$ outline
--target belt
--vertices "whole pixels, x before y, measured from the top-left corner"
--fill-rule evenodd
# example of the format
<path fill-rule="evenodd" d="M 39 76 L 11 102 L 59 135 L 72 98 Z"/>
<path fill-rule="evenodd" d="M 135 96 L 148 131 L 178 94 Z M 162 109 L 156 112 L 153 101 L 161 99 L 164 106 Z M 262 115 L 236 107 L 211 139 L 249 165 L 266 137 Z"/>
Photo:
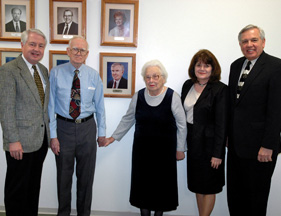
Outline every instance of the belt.
<path fill-rule="evenodd" d="M 82 123 L 87 121 L 91 119 L 92 117 L 93 119 L 93 115 L 91 115 L 85 118 L 81 119 L 75 119 L 75 120 L 73 119 L 69 119 L 62 116 L 58 114 L 57 113 L 57 118 L 68 122 L 77 123 Z"/>

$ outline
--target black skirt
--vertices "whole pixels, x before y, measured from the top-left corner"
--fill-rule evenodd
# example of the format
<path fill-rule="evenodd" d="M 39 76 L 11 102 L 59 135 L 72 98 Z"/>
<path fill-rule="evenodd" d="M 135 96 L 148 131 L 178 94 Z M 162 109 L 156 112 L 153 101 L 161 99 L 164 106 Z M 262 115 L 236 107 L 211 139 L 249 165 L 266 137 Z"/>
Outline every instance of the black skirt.
<path fill-rule="evenodd" d="M 195 156 L 191 154 L 193 153 L 187 150 L 187 179 L 188 189 L 192 192 L 202 194 L 215 194 L 221 192 L 223 187 L 225 183 L 224 167 L 224 159 L 218 169 L 211 168 L 211 160 L 212 156 L 203 153 L 199 156 L 197 155 Z M 192 124 L 187 123 L 188 131 L 187 142 L 187 146 L 192 145 L 192 140 L 193 128 Z"/>

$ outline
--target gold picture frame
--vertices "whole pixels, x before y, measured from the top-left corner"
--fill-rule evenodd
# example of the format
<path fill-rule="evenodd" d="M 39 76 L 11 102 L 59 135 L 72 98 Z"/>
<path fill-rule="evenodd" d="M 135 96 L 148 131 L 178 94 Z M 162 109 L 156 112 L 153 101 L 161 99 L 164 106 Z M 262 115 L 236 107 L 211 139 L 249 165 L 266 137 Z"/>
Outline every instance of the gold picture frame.
<path fill-rule="evenodd" d="M 34 28 L 35 24 L 35 5 L 34 0 L 0 0 L 0 12 L 1 16 L 0 25 L 0 41 L 20 41 L 21 35 L 22 32 L 30 28 Z M 12 22 L 14 21 L 12 20 L 16 21 L 18 22 Z"/>
<path fill-rule="evenodd" d="M 136 54 L 130 53 L 100 53 L 100 75 L 103 82 L 104 97 L 113 97 L 126 98 L 130 98 L 134 95 L 135 91 L 135 80 L 136 58 Z M 112 71 L 113 65 L 121 65 L 123 69 L 122 77 L 115 88 L 113 85 L 113 80 Z"/>
<path fill-rule="evenodd" d="M 18 48 L 0 48 L 0 66 L 1 66 L 10 61 L 18 57 L 22 52 L 22 50 Z"/>
<path fill-rule="evenodd" d="M 69 56 L 67 55 L 67 51 L 61 51 L 53 50 L 49 50 L 49 70 L 50 72 L 52 68 L 61 64 L 63 64 L 69 62 L 70 60 Z"/>
<path fill-rule="evenodd" d="M 86 39 L 86 0 L 49 0 L 50 20 L 50 42 L 51 44 L 55 43 L 66 44 L 68 43 L 69 39 L 76 35 L 82 36 Z M 66 23 L 71 23 L 70 27 L 66 27 Z"/>
<path fill-rule="evenodd" d="M 138 31 L 138 22 L 139 4 L 139 0 L 102 0 L 101 5 L 101 46 L 118 46 L 133 47 L 137 47 Z"/>

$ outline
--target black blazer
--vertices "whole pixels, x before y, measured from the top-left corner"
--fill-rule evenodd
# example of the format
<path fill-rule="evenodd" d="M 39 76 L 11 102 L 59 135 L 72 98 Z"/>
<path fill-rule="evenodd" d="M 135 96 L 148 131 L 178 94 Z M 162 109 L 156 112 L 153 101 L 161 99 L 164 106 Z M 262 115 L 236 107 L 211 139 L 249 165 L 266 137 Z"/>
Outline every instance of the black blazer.
<path fill-rule="evenodd" d="M 127 89 L 128 81 L 128 80 L 122 77 L 119 83 L 118 89 Z M 114 80 L 112 80 L 108 82 L 107 87 L 108 88 L 112 88 L 113 86 L 113 84 Z"/>
<path fill-rule="evenodd" d="M 78 24 L 74 22 L 73 21 L 69 30 L 68 35 L 78 35 Z M 63 30 L 65 25 L 65 23 L 60 23 L 59 25 L 58 23 L 57 34 L 63 34 Z"/>
<path fill-rule="evenodd" d="M 13 21 L 8 22 L 5 26 L 6 33 L 7 32 L 16 32 L 16 30 L 14 26 Z M 26 29 L 26 22 L 20 21 L 20 28 L 21 32 L 25 31 Z"/>
<path fill-rule="evenodd" d="M 260 56 L 251 70 L 245 82 L 238 100 L 236 98 L 236 93 L 238 81 L 241 72 L 242 66 L 246 58 L 244 57 L 240 58 L 231 64 L 229 80 L 230 106 L 230 120 L 229 143 L 229 150 L 234 150 L 239 157 L 246 158 L 257 158 L 260 147 L 262 147 L 274 150 L 275 152 L 279 150 L 280 142 L 281 118 L 281 59 L 269 55 L 263 52 Z"/>
<path fill-rule="evenodd" d="M 189 152 L 191 156 L 209 155 L 207 156 L 224 159 L 227 132 L 228 102 L 228 90 L 226 85 L 221 82 L 217 82 L 213 83 L 208 83 L 201 94 L 194 106 L 193 120 L 193 124 L 192 143 L 187 143 Z M 184 84 L 182 88 L 181 99 L 183 104 L 189 91 L 193 84 L 192 80 L 187 80 Z"/>

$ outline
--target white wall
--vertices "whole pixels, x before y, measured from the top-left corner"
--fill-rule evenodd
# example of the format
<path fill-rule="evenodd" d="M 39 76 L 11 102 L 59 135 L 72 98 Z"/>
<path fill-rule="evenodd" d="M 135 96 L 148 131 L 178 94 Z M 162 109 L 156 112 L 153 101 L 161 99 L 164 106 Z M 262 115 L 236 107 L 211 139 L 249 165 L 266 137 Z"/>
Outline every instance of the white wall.
<path fill-rule="evenodd" d="M 268 53 L 281 58 L 281 30 L 280 25 L 281 15 L 280 11 L 281 5 L 281 0 L 238 0 L 234 1 L 226 0 L 140 0 L 139 13 L 139 35 L 137 48 L 100 46 L 100 16 L 101 0 L 87 0 L 87 37 L 90 47 L 90 52 L 87 64 L 98 70 L 99 66 L 99 52 L 136 53 L 136 91 L 145 86 L 140 74 L 142 65 L 147 61 L 156 58 L 163 62 L 169 74 L 167 85 L 179 93 L 183 83 L 188 77 L 187 70 L 192 57 L 199 49 L 206 48 L 212 51 L 218 59 L 222 68 L 222 81 L 227 83 L 230 63 L 242 55 L 237 40 L 237 33 L 245 26 L 251 23 L 261 26 L 265 31 L 267 40 L 265 49 Z M 131 129 L 121 142 L 116 142 L 106 148 L 98 149 L 93 196 L 92 209 L 103 211 L 138 212 L 137 208 L 131 207 L 128 201 L 130 183 L 131 151 L 133 136 L 133 129 Z M 50 149 L 44 164 L 40 202 L 40 208 L 57 208 L 56 187 L 56 170 L 54 157 Z M 180 204 L 177 210 L 170 214 L 185 215 L 197 215 L 195 196 L 186 189 L 186 160 L 178 162 L 179 190 L 179 196 Z M 106 98 L 107 135 L 110 136 L 128 107 L 130 99 L 112 98 Z M 280 158 L 273 178 L 268 207 L 268 216 L 274 216 L 281 212 L 280 198 L 281 190 L 280 184 L 281 178 L 280 165 Z M 40 29 L 49 37 L 49 1 L 43 0 L 36 0 L 36 27 Z M 228 215 L 226 199 L 226 187 L 219 195 L 212 215 L 221 216 Z M 0 206 L 4 205 L 3 196 L 6 165 L 4 152 L 0 150 Z M 48 66 L 48 50 L 65 50 L 66 44 L 48 44 L 42 63 Z M 9 42 L 1 41 L 0 46 L 10 48 L 20 48 L 20 42 Z M 73 186 L 73 208 L 75 208 L 75 196 L 76 190 Z"/>

